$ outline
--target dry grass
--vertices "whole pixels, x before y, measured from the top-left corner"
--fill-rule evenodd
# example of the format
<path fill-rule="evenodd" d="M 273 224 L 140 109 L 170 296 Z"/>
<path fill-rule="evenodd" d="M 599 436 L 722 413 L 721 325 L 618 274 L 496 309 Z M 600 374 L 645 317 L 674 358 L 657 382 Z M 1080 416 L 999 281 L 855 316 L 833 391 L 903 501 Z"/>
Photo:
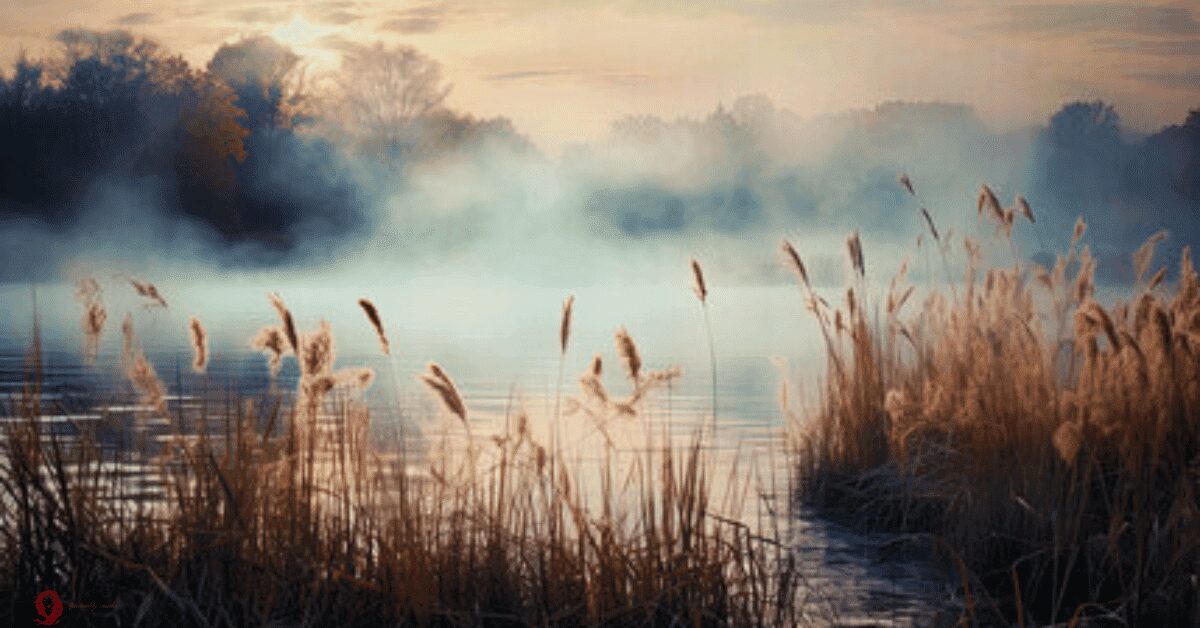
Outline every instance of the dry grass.
<path fill-rule="evenodd" d="M 1106 306 L 1096 299 L 1091 254 L 1079 245 L 1086 226 L 1079 221 L 1069 249 L 1052 268 L 982 267 L 980 246 L 965 240 L 968 258 L 960 285 L 926 293 L 915 310 L 903 308 L 911 292 L 901 276 L 892 284 L 881 312 L 872 313 L 864 294 L 851 287 L 843 309 L 810 300 L 828 342 L 830 369 L 819 409 L 801 428 L 797 442 L 803 498 L 850 515 L 867 526 L 929 533 L 963 578 L 968 603 L 978 622 L 1028 625 L 1064 622 L 1126 622 L 1133 625 L 1200 625 L 1200 312 L 1200 286 L 1186 250 L 1172 286 L 1165 285 L 1163 271 L 1126 292 L 1125 300 Z M 1006 213 L 988 187 L 982 187 L 978 205 L 1009 227 L 1014 212 L 1034 220 L 1022 198 Z M 1156 237 L 1135 256 L 1139 282 L 1149 265 Z M 856 271 L 862 252 L 850 249 Z"/>
<path fill-rule="evenodd" d="M 274 371 L 291 347 L 302 372 L 294 402 L 276 393 L 257 403 L 231 402 L 215 414 L 208 403 L 173 420 L 194 430 L 173 433 L 149 459 L 133 451 L 102 446 L 91 424 L 78 424 L 78 437 L 64 438 L 41 422 L 37 379 L 14 411 L 26 420 L 7 424 L 0 445 L 0 538 L 8 559 L 0 569 L 0 614 L 16 625 L 28 625 L 34 596 L 45 588 L 56 589 L 65 601 L 115 602 L 116 609 L 91 611 L 89 620 L 120 625 L 242 626 L 247 625 L 693 625 L 787 625 L 802 621 L 796 595 L 800 582 L 787 548 L 710 507 L 711 480 L 703 442 L 681 449 L 647 440 L 630 465 L 618 468 L 604 458 L 598 477 L 575 468 L 552 447 L 537 441 L 523 412 L 494 437 L 422 459 L 398 452 L 369 437 L 371 420 L 361 392 L 373 375 L 368 369 L 334 369 L 334 341 L 327 325 L 300 337 L 281 301 L 273 298 L 284 325 L 261 331 L 253 344 L 268 353 Z M 636 407 L 652 386 L 678 373 L 642 371 L 631 338 L 621 350 L 637 388 L 627 403 Z M 463 424 L 469 417 L 465 402 L 444 370 L 432 363 L 425 380 Z M 142 464 L 163 493 L 147 501 L 134 498 L 129 474 L 115 463 Z M 126 363 L 148 366 L 126 319 Z M 599 360 L 584 377 L 600 377 Z"/>

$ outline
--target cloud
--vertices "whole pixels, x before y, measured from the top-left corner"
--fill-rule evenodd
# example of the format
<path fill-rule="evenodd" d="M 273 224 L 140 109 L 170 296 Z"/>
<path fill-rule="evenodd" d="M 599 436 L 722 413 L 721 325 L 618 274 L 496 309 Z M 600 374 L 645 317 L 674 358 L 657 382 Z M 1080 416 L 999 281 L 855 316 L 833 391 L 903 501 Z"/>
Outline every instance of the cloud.
<path fill-rule="evenodd" d="M 382 29 L 405 34 L 429 33 L 438 30 L 448 16 L 447 8 L 440 4 L 425 4 L 395 13 L 395 17 L 380 24 Z"/>
<path fill-rule="evenodd" d="M 134 12 L 119 17 L 114 21 L 118 24 L 124 26 L 134 26 L 152 24 L 158 21 L 158 16 L 150 12 Z"/>
<path fill-rule="evenodd" d="M 486 74 L 483 79 L 494 82 L 513 82 L 538 81 L 544 79 L 561 79 L 570 80 L 582 83 L 591 83 L 614 87 L 630 86 L 644 84 L 654 78 L 649 74 L 634 72 L 593 71 L 585 69 L 562 67 L 552 68 L 535 68 Z"/>
<path fill-rule="evenodd" d="M 359 20 L 361 16 L 351 12 L 339 10 L 335 10 L 321 15 L 318 20 L 325 23 L 335 25 L 343 25 Z"/>
<path fill-rule="evenodd" d="M 490 74 L 483 76 L 486 80 L 498 82 L 523 81 L 526 80 L 560 76 L 573 74 L 573 71 L 567 68 L 548 68 L 546 69 L 533 69 L 503 72 Z"/>
<path fill-rule="evenodd" d="M 1145 40 L 1137 40 L 1119 39 L 1100 42 L 1102 48 L 1109 51 L 1124 53 L 1137 53 L 1156 56 L 1170 56 L 1193 57 L 1200 56 L 1200 39 Z"/>
<path fill-rule="evenodd" d="M 279 22 L 285 20 L 293 13 L 288 9 L 273 7 L 265 7 L 261 6 L 238 10 L 230 13 L 229 16 L 236 21 L 254 24 Z"/>
<path fill-rule="evenodd" d="M 1146 72 L 1132 73 L 1125 75 L 1133 79 L 1171 89 L 1194 90 L 1200 88 L 1200 70 L 1195 71 L 1175 72 Z"/>
<path fill-rule="evenodd" d="M 1149 6 L 1133 3 L 1101 3 L 1097 4 L 1046 4 L 1015 7 L 1005 12 L 1007 17 L 992 26 L 1002 30 L 1020 33 L 1061 34 L 1065 35 L 1104 32 L 1116 32 L 1158 36 L 1200 34 L 1200 23 L 1188 8 L 1165 6 Z"/>

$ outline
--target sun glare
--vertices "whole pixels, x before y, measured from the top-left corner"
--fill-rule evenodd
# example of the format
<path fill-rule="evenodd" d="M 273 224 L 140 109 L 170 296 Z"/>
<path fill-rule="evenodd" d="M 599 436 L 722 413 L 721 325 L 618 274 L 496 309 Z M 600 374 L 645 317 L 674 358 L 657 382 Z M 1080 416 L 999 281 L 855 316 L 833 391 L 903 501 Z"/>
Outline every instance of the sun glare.
<path fill-rule="evenodd" d="M 274 38 L 286 44 L 293 46 L 301 46 L 308 45 L 333 31 L 330 27 L 312 24 L 301 15 L 294 15 L 291 20 L 276 27 L 270 34 Z"/>

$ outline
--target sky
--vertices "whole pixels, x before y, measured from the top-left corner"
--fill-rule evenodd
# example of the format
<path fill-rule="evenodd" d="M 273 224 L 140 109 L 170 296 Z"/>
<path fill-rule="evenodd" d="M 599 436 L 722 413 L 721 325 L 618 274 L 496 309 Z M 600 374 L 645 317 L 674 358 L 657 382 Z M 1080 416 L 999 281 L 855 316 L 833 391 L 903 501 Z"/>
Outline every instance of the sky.
<path fill-rule="evenodd" d="M 347 43 L 410 43 L 439 61 L 453 89 L 448 104 L 482 117 L 509 117 L 520 131 L 545 148 L 601 137 L 614 119 L 627 115 L 698 116 L 747 94 L 764 93 L 780 106 L 806 117 L 872 106 L 890 100 L 963 102 L 974 106 L 984 121 L 998 130 L 1041 122 L 1067 101 L 1100 98 L 1115 104 L 1128 128 L 1147 130 L 1181 121 L 1189 109 L 1200 106 L 1200 2 L 1055 2 L 819 0 L 584 0 L 556 3 L 527 0 L 464 0 L 456 2 L 237 0 L 0 0 L 0 63 L 9 64 L 22 50 L 35 55 L 51 50 L 53 34 L 64 28 L 127 29 L 156 39 L 202 66 L 221 43 L 264 32 L 286 42 L 308 58 L 313 74 L 331 70 Z"/>

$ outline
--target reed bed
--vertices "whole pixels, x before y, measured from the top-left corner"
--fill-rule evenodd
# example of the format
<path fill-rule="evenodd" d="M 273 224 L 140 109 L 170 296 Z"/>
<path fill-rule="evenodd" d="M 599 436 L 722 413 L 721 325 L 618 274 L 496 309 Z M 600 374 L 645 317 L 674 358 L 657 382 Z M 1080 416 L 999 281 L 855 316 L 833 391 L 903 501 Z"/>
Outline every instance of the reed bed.
<path fill-rule="evenodd" d="M 933 543 L 960 585 L 970 622 L 989 625 L 1200 625 L 1200 284 L 1186 248 L 1169 284 L 1165 267 L 1145 281 L 1158 235 L 1134 256 L 1138 282 L 1108 304 L 1095 295 L 1095 260 L 1081 241 L 1087 226 L 1080 220 L 1065 253 L 1049 268 L 1019 263 L 1014 246 L 1012 265 L 986 266 L 980 244 L 966 239 L 962 280 L 914 295 L 901 269 L 882 298 L 869 298 L 862 285 L 863 251 L 855 235 L 848 246 L 855 277 L 841 305 L 830 305 L 809 286 L 798 252 L 785 242 L 785 259 L 799 277 L 827 343 L 829 368 L 815 412 L 797 423 L 798 497 L 874 529 L 903 530 Z M 999 237 L 1011 240 L 1015 215 L 1033 222 L 1033 212 L 1022 197 L 1006 210 L 987 186 L 981 188 L 977 211 L 995 221 Z M 922 219 L 934 230 L 929 213 L 922 207 Z"/>
<path fill-rule="evenodd" d="M 470 433 L 469 407 L 447 372 L 433 362 L 423 379 L 455 420 L 443 423 L 443 442 L 467 440 L 466 448 L 443 447 L 421 457 L 393 449 L 370 434 L 371 417 L 363 395 L 373 375 L 368 369 L 334 369 L 334 340 L 327 324 L 302 334 L 281 298 L 271 295 L 282 324 L 262 330 L 251 344 L 266 353 L 273 375 L 287 356 L 297 359 L 300 375 L 295 392 L 270 392 L 269 398 L 203 405 L 185 418 L 164 403 L 165 387 L 138 348 L 131 317 L 125 320 L 124 362 L 131 382 L 150 409 L 191 430 L 175 429 L 152 451 L 104 446 L 91 423 L 74 426 L 78 434 L 68 438 L 42 424 L 38 352 L 32 353 L 27 393 L 11 410 L 26 420 L 6 423 L 0 446 L 0 539 L 8 559 L 0 568 L 0 615 L 12 625 L 29 624 L 38 592 L 52 588 L 66 601 L 116 605 L 84 611 L 68 609 L 64 621 L 119 625 L 243 626 L 248 625 L 437 626 L 494 625 L 788 625 L 807 622 L 797 598 L 801 580 L 777 527 L 758 530 L 716 508 L 710 460 L 699 435 L 685 448 L 650 438 L 627 465 L 606 454 L 594 475 L 533 434 L 528 416 L 516 408 L 502 431 L 479 439 Z M 585 411 L 593 421 L 635 421 L 651 389 L 679 373 L 642 370 L 638 347 L 622 328 L 616 344 L 635 391 L 625 401 L 610 400 L 601 383 L 599 357 L 581 380 L 582 400 L 570 399 L 573 410 L 555 421 L 578 421 Z M 135 500 L 121 466 L 136 463 L 160 477 L 161 497 Z M 210 357 L 197 321 L 188 340 Z M 362 306 L 388 352 L 376 309 Z"/>

